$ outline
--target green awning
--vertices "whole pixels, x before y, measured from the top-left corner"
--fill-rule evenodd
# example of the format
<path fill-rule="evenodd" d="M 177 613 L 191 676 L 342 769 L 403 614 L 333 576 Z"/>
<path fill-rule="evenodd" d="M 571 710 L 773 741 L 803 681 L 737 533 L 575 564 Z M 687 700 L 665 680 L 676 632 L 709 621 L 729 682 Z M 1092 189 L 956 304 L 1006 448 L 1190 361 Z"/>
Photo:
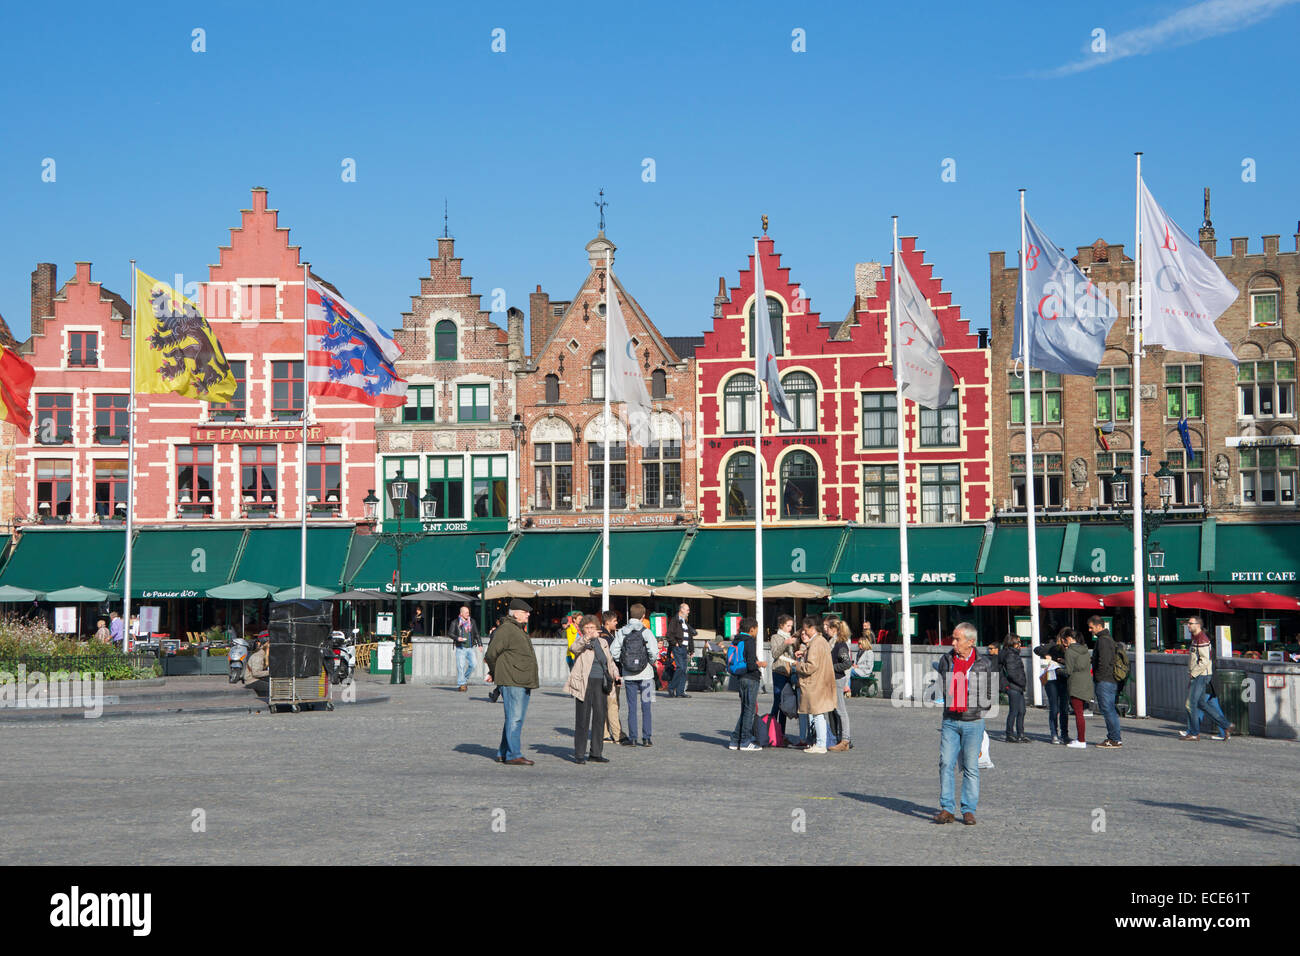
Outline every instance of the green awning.
<path fill-rule="evenodd" d="M 23 532 L 0 578 L 0 585 L 11 585 L 46 592 L 76 586 L 84 586 L 111 592 L 119 575 L 125 552 L 125 532 L 121 530 L 90 529 L 86 530 L 30 528 Z"/>
<path fill-rule="evenodd" d="M 1295 523 L 1261 524 L 1243 524 L 1218 522 L 1216 540 L 1215 570 L 1211 575 L 1211 590 L 1221 593 L 1234 594 L 1264 591 L 1291 596 L 1300 596 L 1300 530 Z"/>
<path fill-rule="evenodd" d="M 482 533 L 478 534 L 431 534 L 407 544 L 402 553 L 402 593 L 411 593 L 421 590 L 478 590 L 481 581 L 475 555 L 481 543 L 490 551 L 494 559 L 499 559 L 509 539 L 506 533 Z M 393 594 L 393 575 L 396 569 L 396 555 L 393 547 L 379 538 L 358 534 L 353 542 L 352 549 L 364 549 L 367 553 L 351 580 L 345 583 L 350 589 L 379 590 L 385 594 Z M 315 566 L 314 557 L 309 567 L 309 580 L 317 584 L 326 583 L 318 577 L 310 577 L 310 570 Z M 280 586 L 287 589 L 294 581 L 283 581 Z M 296 571 L 298 564 L 296 557 L 292 565 Z"/>
<path fill-rule="evenodd" d="M 513 547 L 495 567 L 491 580 L 515 580 L 542 587 L 572 582 L 583 583 L 591 587 L 601 575 L 600 534 L 592 532 L 547 531 L 520 534 Z M 611 577 L 615 577 L 614 541 L 611 537 Z M 628 549 L 624 546 L 619 552 L 626 553 Z M 478 588 L 476 579 L 472 587 Z"/>
<path fill-rule="evenodd" d="M 814 527 L 795 528 L 765 527 L 762 533 L 764 580 L 773 584 L 796 581 L 826 585 L 845 530 L 841 527 L 820 528 Z M 709 588 L 721 588 L 733 585 L 754 586 L 755 551 L 753 529 L 708 529 L 695 534 L 674 577 L 675 582 L 686 582 Z"/>
<path fill-rule="evenodd" d="M 301 529 L 297 527 L 250 529 L 242 555 L 231 577 L 264 583 L 280 590 L 299 585 L 301 578 Z M 353 536 L 352 528 L 308 528 L 308 583 L 335 593 L 339 590 L 349 546 Z"/>
<path fill-rule="evenodd" d="M 197 598 L 205 596 L 207 591 L 230 580 L 234 564 L 244 540 L 245 529 L 216 528 L 212 529 L 143 529 L 136 534 L 132 552 L 132 577 L 131 586 L 133 599 Z"/>
<path fill-rule="evenodd" d="M 908 528 L 908 548 L 910 581 L 914 592 L 947 585 L 973 585 L 984 531 L 983 526 L 955 525 L 948 527 Z M 843 587 L 864 586 L 897 595 L 899 591 L 900 548 L 898 527 L 851 528 L 842 554 L 831 576 L 832 584 Z"/>
<path fill-rule="evenodd" d="M 685 535 L 685 531 L 675 530 L 610 532 L 610 578 L 612 583 L 633 582 L 653 587 L 665 584 L 670 569 Z M 583 575 L 592 579 L 594 587 L 602 587 L 602 549 L 598 544 L 591 556 Z"/>

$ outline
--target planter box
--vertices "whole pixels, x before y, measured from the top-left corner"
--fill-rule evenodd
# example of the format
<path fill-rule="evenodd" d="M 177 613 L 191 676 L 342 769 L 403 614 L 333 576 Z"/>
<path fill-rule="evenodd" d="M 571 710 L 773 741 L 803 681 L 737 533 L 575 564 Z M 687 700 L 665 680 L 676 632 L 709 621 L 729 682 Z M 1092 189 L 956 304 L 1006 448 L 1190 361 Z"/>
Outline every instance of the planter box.
<path fill-rule="evenodd" d="M 164 676 L 223 675 L 228 674 L 228 660 L 224 657 L 207 657 L 166 655 L 162 660 Z"/>

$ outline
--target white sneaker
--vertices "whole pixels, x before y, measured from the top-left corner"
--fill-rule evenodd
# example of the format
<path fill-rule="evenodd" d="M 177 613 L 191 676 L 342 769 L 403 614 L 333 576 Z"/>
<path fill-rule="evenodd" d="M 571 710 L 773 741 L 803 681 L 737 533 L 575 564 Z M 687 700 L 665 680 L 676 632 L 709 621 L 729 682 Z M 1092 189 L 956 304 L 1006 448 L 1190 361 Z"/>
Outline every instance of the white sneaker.
<path fill-rule="evenodd" d="M 827 748 L 820 746 L 812 746 L 805 749 L 804 752 L 808 754 L 827 754 Z"/>
<path fill-rule="evenodd" d="M 729 744 L 728 747 L 729 750 L 734 751 L 739 750 L 739 749 L 738 745 L 733 744 Z"/>
<path fill-rule="evenodd" d="M 762 748 L 754 744 L 750 744 L 740 748 L 741 751 L 746 752 L 756 752 L 761 750 Z"/>
<path fill-rule="evenodd" d="M 1073 749 L 1086 749 L 1086 742 L 1075 740 L 1070 742 L 1067 746 Z"/>
<path fill-rule="evenodd" d="M 978 761 L 978 769 L 994 769 L 995 767 L 994 763 L 990 761 Z"/>

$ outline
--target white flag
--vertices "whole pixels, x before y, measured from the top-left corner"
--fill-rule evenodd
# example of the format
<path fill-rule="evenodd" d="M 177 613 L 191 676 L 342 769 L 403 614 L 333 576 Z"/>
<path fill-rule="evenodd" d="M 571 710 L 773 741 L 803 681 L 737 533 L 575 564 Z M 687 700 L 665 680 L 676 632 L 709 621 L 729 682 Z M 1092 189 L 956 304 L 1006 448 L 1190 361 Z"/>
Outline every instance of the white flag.
<path fill-rule="evenodd" d="M 635 346 L 629 333 L 618 301 L 618 297 L 611 273 L 607 273 L 607 299 L 608 349 L 606 364 L 608 397 L 610 402 L 625 402 L 630 441 L 640 446 L 648 445 L 650 437 L 651 400 L 635 353 Z"/>
<path fill-rule="evenodd" d="M 894 262 L 894 302 L 896 313 L 894 352 L 894 371 L 902 396 L 928 408 L 939 408 L 947 403 L 955 382 L 939 350 L 945 344 L 938 321 L 899 255 Z"/>
<path fill-rule="evenodd" d="M 1238 290 L 1193 239 L 1183 232 L 1156 202 L 1143 182 L 1141 186 L 1141 265 L 1143 273 L 1142 339 L 1145 345 L 1160 345 L 1176 350 L 1224 357 L 1236 364 L 1238 360 L 1228 342 L 1216 329 L 1214 323 L 1239 295 Z"/>
<path fill-rule="evenodd" d="M 754 344 L 756 381 L 766 382 L 769 396 L 774 410 L 784 420 L 794 423 L 779 376 L 779 371 L 774 353 L 774 342 L 771 329 L 771 323 L 757 243 L 755 239 L 755 311 L 753 340 Z M 758 420 L 762 422 L 763 414 L 760 406 Z"/>

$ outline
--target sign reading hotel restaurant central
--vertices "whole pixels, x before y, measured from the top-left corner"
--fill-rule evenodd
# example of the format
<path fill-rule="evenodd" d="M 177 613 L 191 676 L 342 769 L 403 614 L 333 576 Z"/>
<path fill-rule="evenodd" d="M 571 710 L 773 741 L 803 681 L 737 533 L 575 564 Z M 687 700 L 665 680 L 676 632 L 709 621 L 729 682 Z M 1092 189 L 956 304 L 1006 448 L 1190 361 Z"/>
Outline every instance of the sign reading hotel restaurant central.
<path fill-rule="evenodd" d="M 206 425 L 192 426 L 192 441 L 198 443 L 228 443 L 251 442 L 281 443 L 302 442 L 302 425 L 270 426 Z M 309 426 L 307 437 L 308 441 L 321 441 L 324 437 L 323 428 L 319 426 Z"/>

